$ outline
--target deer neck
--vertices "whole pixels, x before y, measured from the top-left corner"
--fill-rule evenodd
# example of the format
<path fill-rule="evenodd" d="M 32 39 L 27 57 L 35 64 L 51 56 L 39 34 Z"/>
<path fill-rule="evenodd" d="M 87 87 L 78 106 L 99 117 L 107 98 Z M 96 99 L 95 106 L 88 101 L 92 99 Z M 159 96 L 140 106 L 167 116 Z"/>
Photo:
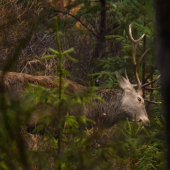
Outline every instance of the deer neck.
<path fill-rule="evenodd" d="M 99 91 L 98 90 L 97 94 L 101 95 L 102 99 L 106 100 L 105 101 L 105 103 L 100 102 L 96 102 L 97 108 L 95 108 L 96 116 L 99 118 L 96 120 L 99 120 L 99 125 L 100 123 L 103 124 L 105 126 L 110 127 L 114 125 L 117 121 L 121 120 L 122 115 L 121 110 L 121 102 L 124 95 L 124 91 L 120 89 L 107 89 Z"/>

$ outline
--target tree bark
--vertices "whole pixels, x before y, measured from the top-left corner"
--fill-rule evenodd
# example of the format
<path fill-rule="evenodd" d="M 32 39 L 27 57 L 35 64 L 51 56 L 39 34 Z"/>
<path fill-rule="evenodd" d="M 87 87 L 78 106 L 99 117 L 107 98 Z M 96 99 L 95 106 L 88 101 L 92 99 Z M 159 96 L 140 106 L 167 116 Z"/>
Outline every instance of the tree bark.
<path fill-rule="evenodd" d="M 161 84 L 162 88 L 163 104 L 165 116 L 166 124 L 166 137 L 167 151 L 166 155 L 167 161 L 167 167 L 165 167 L 169 170 L 170 168 L 170 122 L 170 1 L 168 0 L 156 0 L 156 15 L 157 43 L 157 53 L 158 61 L 161 73 Z"/>
<path fill-rule="evenodd" d="M 101 11 L 101 15 L 100 28 L 100 32 L 99 32 L 97 41 L 95 50 L 94 54 L 94 58 L 98 58 L 97 59 L 101 58 L 103 54 L 105 51 L 105 47 L 106 41 L 105 37 L 106 27 L 106 0 L 100 0 L 101 6 L 103 10 Z"/>
<path fill-rule="evenodd" d="M 142 84 L 146 83 L 145 82 L 146 67 L 145 60 L 145 55 L 142 60 Z M 143 54 L 146 50 L 146 36 L 144 36 L 143 41 Z M 146 98 L 147 94 L 147 91 L 145 90 L 143 90 L 143 98 Z M 144 16 L 144 27 L 146 27 L 146 20 L 145 17 L 147 16 Z M 145 5 L 145 0 L 144 2 L 144 7 Z"/>
<path fill-rule="evenodd" d="M 146 68 L 145 59 L 145 55 L 142 60 L 143 64 L 142 62 L 142 84 L 146 83 L 145 82 L 145 78 Z M 143 54 L 146 50 L 146 36 L 144 36 L 143 41 Z M 146 98 L 147 94 L 146 90 L 143 90 L 143 98 Z M 144 20 L 144 27 L 146 27 L 146 23 Z"/>

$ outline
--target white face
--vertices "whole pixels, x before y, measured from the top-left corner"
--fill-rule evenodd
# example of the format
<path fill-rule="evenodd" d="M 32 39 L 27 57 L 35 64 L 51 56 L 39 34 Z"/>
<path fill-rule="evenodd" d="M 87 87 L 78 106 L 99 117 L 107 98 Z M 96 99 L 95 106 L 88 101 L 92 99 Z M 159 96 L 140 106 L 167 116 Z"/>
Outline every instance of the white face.
<path fill-rule="evenodd" d="M 148 118 L 148 115 L 147 115 L 144 103 L 144 100 L 142 96 L 133 89 L 134 90 L 131 90 L 125 89 L 125 93 L 123 98 L 122 99 L 122 109 L 124 110 L 127 117 L 130 121 L 134 121 L 135 118 L 134 117 L 136 113 L 136 120 L 137 122 L 141 122 L 141 121 L 145 124 L 143 125 L 149 126 L 150 124 L 150 122 Z"/>
<path fill-rule="evenodd" d="M 120 86 L 124 91 L 124 95 L 122 99 L 122 107 L 121 109 L 123 113 L 121 114 L 125 114 L 126 118 L 127 118 L 131 121 L 134 121 L 135 117 L 134 119 L 135 113 L 136 115 L 137 122 L 143 121 L 144 125 L 149 126 L 150 124 L 150 122 L 147 115 L 144 103 L 144 100 L 142 96 L 141 95 L 142 90 L 140 89 L 137 90 L 139 91 L 136 91 L 128 80 L 123 77 L 117 72 L 116 71 L 116 76 L 119 84 Z"/>

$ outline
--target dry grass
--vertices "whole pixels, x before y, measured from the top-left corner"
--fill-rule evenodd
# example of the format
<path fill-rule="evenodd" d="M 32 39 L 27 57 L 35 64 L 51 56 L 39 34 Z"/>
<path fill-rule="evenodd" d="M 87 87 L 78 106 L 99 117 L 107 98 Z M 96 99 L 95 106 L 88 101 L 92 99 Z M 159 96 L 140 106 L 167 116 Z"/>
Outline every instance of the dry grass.
<path fill-rule="evenodd" d="M 37 150 L 35 151 L 40 150 L 41 146 L 42 136 L 37 134 L 32 134 L 25 132 L 26 133 L 22 133 L 24 134 L 22 135 L 25 141 L 27 151 L 28 150 Z"/>
<path fill-rule="evenodd" d="M 48 163 L 48 165 L 51 170 L 55 169 L 55 162 L 53 156 L 55 155 L 53 155 L 56 149 L 53 144 L 52 139 L 52 138 L 42 136 L 38 134 L 31 134 L 24 131 L 24 132 L 22 135 L 24 139 L 25 143 L 25 147 L 27 151 L 36 152 L 34 151 L 38 152 L 43 155 L 46 151 L 49 155 L 48 160 L 46 160 Z M 93 142 L 94 143 L 90 146 L 94 149 L 94 148 L 97 149 L 102 145 L 104 144 L 105 145 L 109 144 L 113 139 L 114 141 L 114 134 L 116 130 L 118 132 L 119 127 L 115 127 L 117 126 L 114 127 L 110 129 L 98 129 L 97 135 L 96 133 L 96 129 L 92 128 L 93 129 L 86 129 L 85 133 L 90 137 Z M 116 170 L 130 170 L 127 166 L 123 165 L 120 167 L 117 163 L 116 159 L 113 159 L 112 161 L 112 153 L 110 153 L 110 158 L 107 158 L 103 157 L 103 159 L 107 162 L 112 162 L 113 160 L 113 169 Z M 30 154 L 29 158 L 33 161 L 30 162 L 32 162 L 31 167 L 32 165 L 32 170 L 36 170 L 39 169 L 38 164 L 38 160 L 35 160 Z M 89 150 L 92 149 L 88 147 L 86 149 L 88 153 L 88 148 Z M 92 154 L 95 158 L 96 155 L 92 153 Z M 52 157 L 51 158 L 49 153 L 51 153 Z M 67 149 L 67 147 L 65 144 L 65 149 Z M 94 138 L 94 132 L 95 134 L 95 141 Z M 128 160 L 126 161 L 127 163 L 128 166 Z"/>

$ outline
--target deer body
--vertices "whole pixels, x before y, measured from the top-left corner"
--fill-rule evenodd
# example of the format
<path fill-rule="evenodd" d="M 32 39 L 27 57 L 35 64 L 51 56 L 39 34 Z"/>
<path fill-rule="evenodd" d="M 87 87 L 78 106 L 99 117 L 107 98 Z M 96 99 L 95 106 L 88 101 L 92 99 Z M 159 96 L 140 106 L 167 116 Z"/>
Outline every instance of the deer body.
<path fill-rule="evenodd" d="M 131 121 L 135 121 L 135 113 L 136 115 L 136 121 L 139 122 L 143 121 L 144 125 L 149 126 L 150 124 L 145 108 L 144 100 L 148 102 L 154 103 L 158 104 L 159 102 L 148 101 L 142 97 L 142 90 L 149 90 L 147 89 L 153 90 L 157 88 L 152 88 L 146 87 L 155 82 L 160 76 L 153 80 L 148 83 L 142 84 L 139 79 L 139 77 L 137 73 L 137 69 L 140 62 L 148 50 L 144 52 L 136 63 L 136 49 L 138 44 L 144 36 L 143 34 L 138 40 L 133 40 L 132 33 L 131 29 L 132 25 L 129 25 L 129 36 L 132 42 L 132 54 L 133 62 L 135 67 L 134 71 L 138 89 L 136 91 L 133 86 L 129 81 L 126 72 L 125 73 L 126 78 L 122 77 L 117 71 L 116 73 L 117 81 L 121 88 L 122 89 L 110 89 L 100 90 L 95 93 L 99 94 L 105 101 L 105 104 L 92 98 L 92 102 L 97 103 L 95 108 L 91 106 L 85 104 L 82 110 L 82 114 L 86 117 L 93 120 L 97 121 L 106 127 L 110 127 L 120 120 L 126 120 L 127 118 Z M 25 84 L 28 83 L 39 85 L 42 85 L 48 88 L 52 89 L 59 86 L 59 82 L 53 83 L 54 78 L 49 76 L 32 76 L 27 74 L 19 73 L 7 73 L 4 78 L 5 91 L 12 95 L 19 96 L 19 90 L 25 90 Z M 87 90 L 87 87 L 84 87 L 74 82 L 70 81 L 70 83 L 66 90 L 74 93 L 78 93 Z M 70 114 L 75 116 L 79 114 L 78 109 L 74 108 Z M 2 73 L 0 70 L 0 77 L 2 77 Z M 153 74 L 153 73 L 149 75 L 151 76 Z"/>
<path fill-rule="evenodd" d="M 149 120 L 145 108 L 144 101 L 142 97 L 132 86 L 128 80 L 123 77 L 118 73 L 116 73 L 117 79 L 119 84 L 122 89 L 110 89 L 98 90 L 96 93 L 102 97 L 105 101 L 105 104 L 92 98 L 92 102 L 96 103 L 96 107 L 93 107 L 86 104 L 84 105 L 82 114 L 86 117 L 95 121 L 99 120 L 99 124 L 101 124 L 106 127 L 110 127 L 120 120 L 126 120 L 127 117 L 130 121 L 134 121 L 134 114 L 136 114 L 136 118 L 138 122 L 143 121 L 144 124 L 148 126 L 149 124 Z M 42 85 L 48 88 L 52 89 L 59 86 L 57 83 L 53 84 L 54 78 L 49 76 L 34 76 L 22 73 L 8 72 L 4 79 L 5 91 L 12 96 L 20 96 L 19 91 L 26 89 L 24 84 L 29 83 L 38 85 Z M 87 88 L 69 80 L 70 83 L 67 89 L 71 92 L 77 93 L 82 92 L 87 89 Z M 78 111 L 74 110 L 70 115 L 79 115 Z M 39 117 L 35 117 L 32 121 L 35 122 Z M 0 76 L 2 73 L 0 71 Z M 139 100 L 140 97 L 140 102 Z"/>

